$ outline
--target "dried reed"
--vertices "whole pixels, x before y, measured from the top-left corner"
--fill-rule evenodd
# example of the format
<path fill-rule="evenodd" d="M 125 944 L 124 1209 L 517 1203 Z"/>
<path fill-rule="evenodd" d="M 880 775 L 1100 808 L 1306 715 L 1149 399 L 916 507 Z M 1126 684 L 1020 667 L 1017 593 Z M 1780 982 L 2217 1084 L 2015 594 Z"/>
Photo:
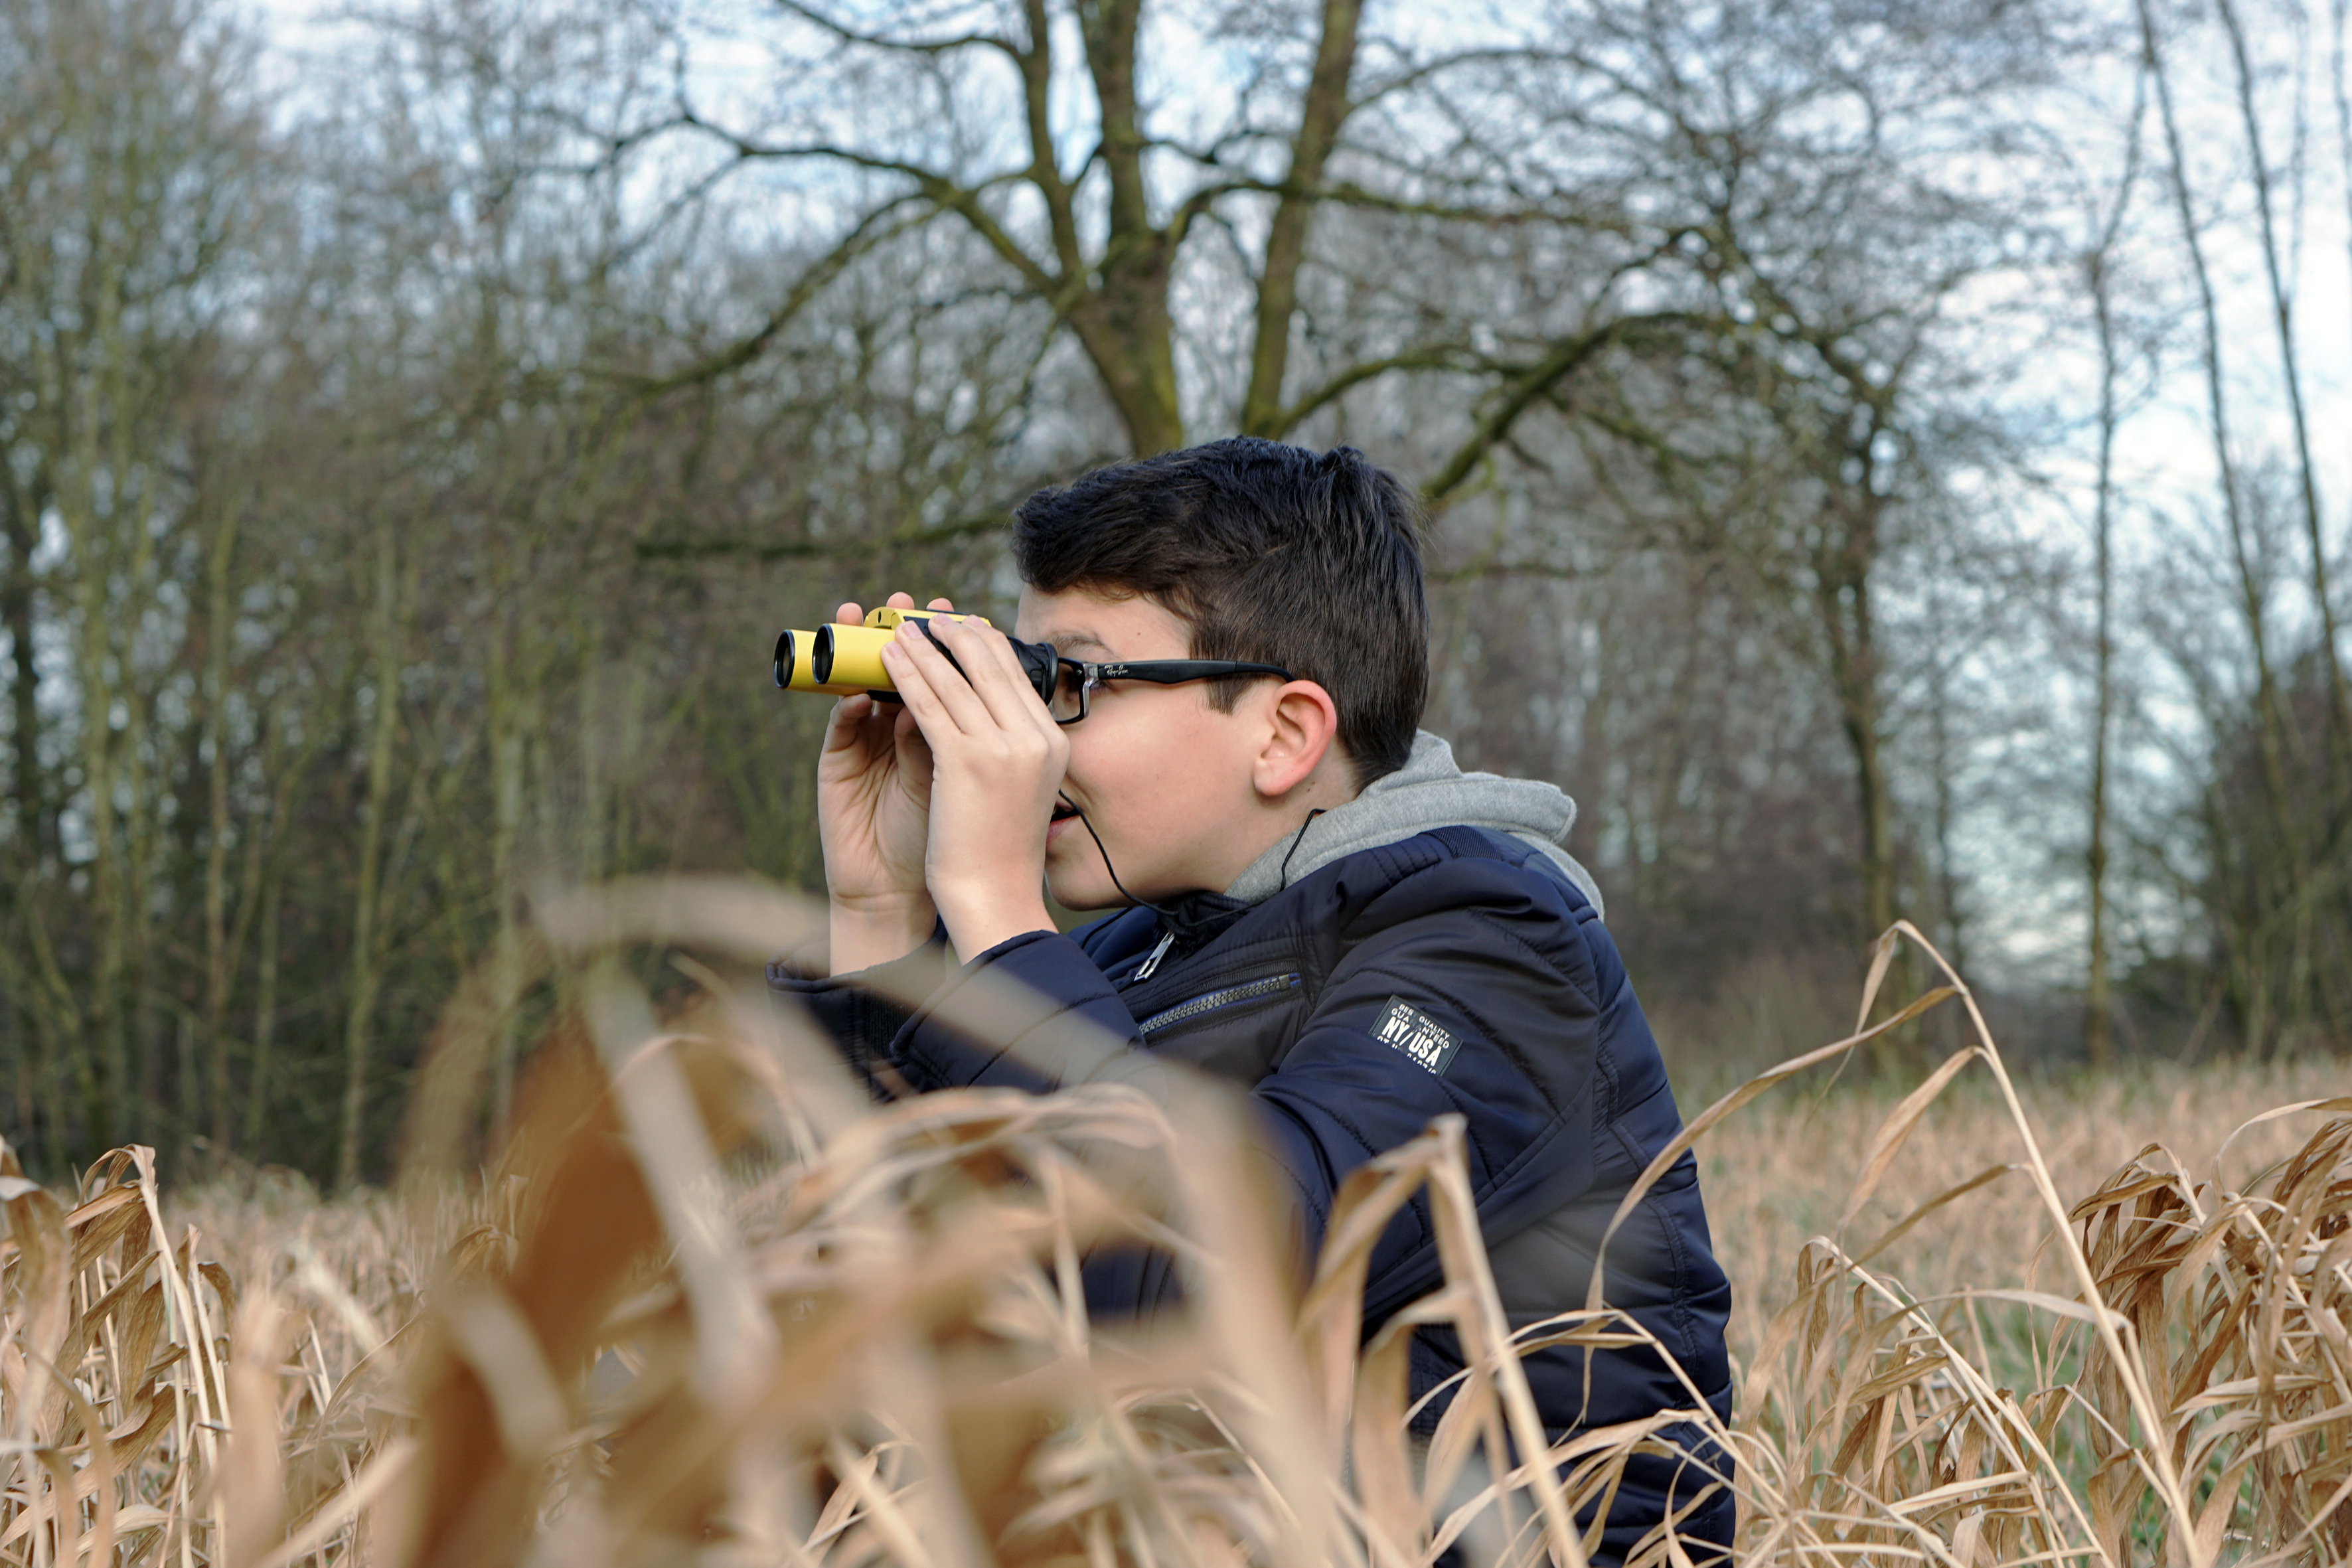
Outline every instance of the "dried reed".
<path fill-rule="evenodd" d="M 399 1199 L 290 1226 L 246 1266 L 245 1299 L 193 1226 L 170 1243 L 147 1150 L 108 1155 L 64 1204 L 0 1156 L 8 1234 L 0 1258 L 0 1563 L 193 1564 L 755 1562 L 806 1567 L 1417 1568 L 1451 1551 L 1481 1564 L 1582 1563 L 1618 1470 L 1669 1421 L 1712 1423 L 1703 1405 L 1546 1447 L 1517 1357 L 1539 1342 L 1621 1343 L 1640 1330 L 1596 1299 L 1512 1335 L 1486 1270 L 1455 1125 L 1444 1121 L 1350 1178 L 1303 1289 L 1231 1100 L 1093 1039 L 1055 1042 L 1062 1094 L 963 1091 L 868 1108 L 820 1043 L 748 982 L 677 955 L 700 993 L 665 1021 L 618 955 L 668 942 L 725 965 L 807 931 L 800 905 L 740 885 L 634 884 L 549 903 L 535 959 L 568 998 L 490 1175 L 467 1193 L 450 1175 L 504 995 L 478 978 L 452 1005 L 417 1103 L 410 1175 Z M 2154 1145 L 2070 1206 L 1966 986 L 1948 984 L 1847 1037 L 1756 1077 L 1691 1121 L 1690 1144 L 1764 1093 L 1940 1004 L 1965 1008 L 1975 1037 L 1879 1121 L 1835 1226 L 1801 1246 L 1744 1370 L 1738 1418 L 1716 1436 L 1737 1458 L 1744 1562 L 2336 1563 L 2352 1549 L 2352 1099 L 2279 1107 L 2327 1118 L 2296 1152 L 2232 1187 Z M 2014 1174 L 2047 1218 L 2042 1246 L 2006 1278 L 1916 1297 L 1880 1261 L 1966 1210 Z M 1883 1225 L 1874 1205 L 1937 1098 L 1971 1069 L 1989 1079 L 2014 1146 Z M 1439 1229 L 1444 1286 L 1364 1337 L 1362 1271 L 1385 1218 L 1425 1186 Z M 1182 1270 L 1187 1304 L 1141 1323 L 1090 1321 L 1078 1275 L 1090 1247 L 1157 1247 Z M 1407 1438 L 1405 1339 L 1422 1323 L 1450 1325 L 1472 1363 L 1429 1444 Z M 1860 1018 L 1873 1011 L 1902 926 L 1880 944 Z M 1633 1560 L 1688 1563 L 1669 1524 Z M 985 1037 L 998 1004 L 979 990 L 958 1020 Z M 1717 1222 L 1736 1224 L 1740 1194 L 1716 1190 Z"/>

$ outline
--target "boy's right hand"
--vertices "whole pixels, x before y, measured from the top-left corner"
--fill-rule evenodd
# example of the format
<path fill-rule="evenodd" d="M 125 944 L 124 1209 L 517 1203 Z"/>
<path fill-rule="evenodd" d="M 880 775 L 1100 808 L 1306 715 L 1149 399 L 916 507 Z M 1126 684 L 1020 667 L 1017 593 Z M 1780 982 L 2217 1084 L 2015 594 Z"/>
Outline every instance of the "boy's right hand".
<path fill-rule="evenodd" d="M 933 760 L 918 725 L 903 705 L 880 703 L 862 693 L 841 700 L 829 721 L 817 771 L 819 826 L 831 908 L 831 972 L 840 974 L 903 956 L 929 940 L 938 914 L 924 880 Z M 841 625 L 860 625 L 865 612 L 854 602 L 840 605 L 834 619 Z M 897 592 L 887 600 L 891 607 L 913 608 L 912 595 Z M 940 597 L 927 607 L 951 611 L 951 602 Z"/>

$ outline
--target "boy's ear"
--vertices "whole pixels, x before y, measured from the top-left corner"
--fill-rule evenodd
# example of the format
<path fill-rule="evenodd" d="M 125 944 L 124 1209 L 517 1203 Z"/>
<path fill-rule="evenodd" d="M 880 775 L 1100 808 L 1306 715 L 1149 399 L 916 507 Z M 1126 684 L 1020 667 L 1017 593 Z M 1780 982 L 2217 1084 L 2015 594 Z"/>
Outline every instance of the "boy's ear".
<path fill-rule="evenodd" d="M 1337 731 L 1336 704 L 1325 689 L 1314 681 L 1294 680 L 1277 689 L 1266 711 L 1265 737 L 1254 762 L 1253 784 L 1261 797 L 1280 798 L 1313 777 L 1328 754 L 1332 753 Z"/>

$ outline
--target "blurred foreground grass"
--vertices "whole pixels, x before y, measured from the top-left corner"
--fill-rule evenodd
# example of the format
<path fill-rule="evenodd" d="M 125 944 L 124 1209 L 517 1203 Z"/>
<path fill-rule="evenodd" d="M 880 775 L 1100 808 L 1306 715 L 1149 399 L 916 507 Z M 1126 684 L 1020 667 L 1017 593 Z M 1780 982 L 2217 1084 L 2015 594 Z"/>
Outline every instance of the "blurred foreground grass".
<path fill-rule="evenodd" d="M 1832 1228 L 1860 1171 L 1867 1130 L 1877 1127 L 1913 1085 L 1800 1080 L 1740 1110 L 1696 1145 L 1717 1251 L 1737 1291 L 1728 1338 L 1736 1366 L 1751 1363 L 1770 1321 L 1793 1297 L 1792 1261 L 1805 1239 Z M 2130 1062 L 2100 1078 L 2080 1071 L 2021 1083 L 2026 1115 L 2062 1194 L 2084 1195 L 2150 1143 L 2173 1151 L 2201 1173 L 2230 1134 L 2276 1107 L 2352 1091 L 2352 1063 L 2323 1059 L 2287 1064 Z M 333 1259 L 357 1297 L 396 1317 L 407 1311 L 440 1255 L 470 1222 L 468 1207 L 451 1191 L 434 1203 L 373 1190 L 350 1199 L 330 1199 L 291 1173 L 269 1172 L 164 1194 L 163 1210 L 173 1225 L 195 1224 L 222 1258 L 262 1260 L 287 1254 Z M 1936 1297 L 2015 1277 L 2053 1233 L 2050 1215 L 2021 1173 L 2011 1173 L 1894 1243 L 1879 1261 L 1914 1294 Z M 1990 1086 L 1964 1077 L 1937 1098 L 1865 1211 L 1884 1226 L 2000 1159 L 2013 1160 L 2017 1131 Z M 2252 1125 L 2230 1146 L 2224 1174 L 2239 1184 L 2302 1146 L 2324 1118 L 2317 1111 Z M 1685 1115 L 1703 1108 L 1685 1098 Z"/>
<path fill-rule="evenodd" d="M 606 889 L 542 909 L 543 964 L 569 998 L 497 1161 L 469 1179 L 465 1142 L 502 1005 L 481 975 L 452 1002 L 418 1095 L 408 1174 L 399 1191 L 322 1205 L 294 1183 L 163 1194 L 144 1150 L 111 1155 L 63 1201 L 0 1166 L 8 1227 L 0 1304 L 0 1563 L 227 1564 L 738 1563 L 910 1568 L 1425 1568 L 1456 1547 L 1475 1568 L 1577 1567 L 1622 1463 L 1697 1409 L 1546 1444 L 1515 1352 L 1538 1342 L 1623 1346 L 1639 1329 L 1591 1302 L 1512 1334 L 1492 1286 L 1451 1121 L 1351 1176 L 1301 1300 L 1230 1098 L 1101 1044 L 1103 1080 L 1045 1098 L 970 1090 L 868 1109 L 820 1041 L 768 997 L 753 962 L 811 921 L 793 900 L 733 884 Z M 1737 1456 L 1743 1563 L 2333 1563 L 2352 1549 L 2352 1098 L 2273 1113 L 2340 1087 L 2327 1070 L 2148 1072 L 2019 1089 L 1981 1031 L 1907 1092 L 1820 1087 L 1852 1041 L 1792 1058 L 1692 1117 L 1720 1249 L 1738 1284 L 1738 1413 L 1713 1436 Z M 1390 1214 L 1427 1189 L 1445 1284 L 1367 1338 L 1358 1316 L 1368 1250 Z M 1100 1242 L 1160 1247 L 1184 1270 L 1187 1307 L 1139 1326 L 1088 1321 L 1078 1260 Z M 1416 1324 L 1449 1327 L 1472 1364 L 1429 1442 L 1407 1435 L 1404 1344 Z M 659 1014 L 616 952 L 664 948 L 695 995 Z M 1691 1561 L 1669 1524 L 1633 1552 L 1641 1564 Z M 958 1022 L 986 1037 L 998 1004 L 971 984 Z"/>

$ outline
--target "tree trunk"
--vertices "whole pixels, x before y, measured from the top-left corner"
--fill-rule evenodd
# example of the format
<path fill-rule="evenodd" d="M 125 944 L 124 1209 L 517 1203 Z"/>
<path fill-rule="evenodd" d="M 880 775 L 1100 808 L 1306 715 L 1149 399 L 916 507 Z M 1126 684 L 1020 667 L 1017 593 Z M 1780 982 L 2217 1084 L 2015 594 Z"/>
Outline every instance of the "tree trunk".
<path fill-rule="evenodd" d="M 525 806 L 527 733 L 509 684 L 510 661 L 497 651 L 492 656 L 490 764 L 493 802 L 492 876 L 497 915 L 492 962 L 499 1011 L 494 1026 L 491 1123 L 494 1136 L 502 1137 L 509 1123 L 518 1050 L 516 999 L 522 963 L 518 855 Z"/>
<path fill-rule="evenodd" d="M 1144 160 L 1148 141 L 1140 125 L 1137 78 L 1137 42 L 1143 0 L 1081 0 L 1078 14 L 1100 114 L 1099 156 L 1108 178 L 1108 237 L 1096 274 L 1099 287 L 1083 293 L 1068 316 L 1129 430 L 1133 454 L 1140 458 L 1182 446 L 1184 437 L 1174 369 L 1168 292 L 1173 252 L 1171 235 L 1151 224 Z M 1083 289 L 1083 279 L 1065 278 L 1066 286 Z"/>
<path fill-rule="evenodd" d="M 1877 497 L 1864 493 L 1840 496 L 1824 505 L 1822 542 L 1814 563 L 1814 597 L 1829 659 L 1830 684 L 1851 750 L 1857 793 L 1858 860 L 1867 940 L 1874 940 L 1893 924 L 1897 915 L 1895 811 L 1884 759 L 1885 703 L 1875 647 L 1869 572 L 1874 560 Z"/>
<path fill-rule="evenodd" d="M 39 675 L 34 642 L 34 607 L 36 585 L 33 560 L 37 540 L 31 521 L 37 510 L 37 496 L 21 493 L 6 466 L 0 464 L 0 534 L 4 534 L 8 554 L 5 576 L 0 578 L 0 628 L 11 644 L 11 715 L 12 721 L 11 793 L 23 874 L 33 877 L 48 858 L 49 821 L 46 806 L 47 791 L 37 746 L 42 727 L 38 701 Z"/>
<path fill-rule="evenodd" d="M 154 499 L 142 478 L 150 472 L 148 412 L 138 400 L 125 322 L 111 321 L 107 366 L 108 397 L 112 406 L 107 472 L 110 483 L 109 522 L 131 546 L 121 561 L 127 590 L 124 600 L 110 607 L 115 627 L 114 658 L 121 673 L 119 698 L 126 723 L 114 749 L 119 790 L 123 798 L 121 886 L 126 949 L 123 966 L 124 1012 L 144 1063 L 160 1069 L 176 1035 L 177 1018 L 166 1018 L 156 962 L 155 907 L 148 892 L 163 865 L 163 824 L 151 731 L 156 690 L 139 680 L 135 632 L 160 598 Z M 136 1097 L 122 1118 L 143 1141 L 180 1153 L 190 1129 L 163 1124 L 160 1072 L 153 1073 L 154 1089 Z"/>
<path fill-rule="evenodd" d="M 229 722 L 229 653 L 233 618 L 229 572 L 236 533 L 236 509 L 223 507 L 207 558 L 206 641 L 206 727 L 211 746 L 208 773 L 209 815 L 204 894 L 205 955 L 204 1024 L 208 1058 L 209 1125 L 214 1161 L 226 1158 L 232 1122 L 229 1041 L 226 1019 L 235 967 L 227 920 L 228 841 L 230 837 Z M 248 861 L 260 838 L 248 824 Z"/>
<path fill-rule="evenodd" d="M 42 865 L 38 750 L 37 670 L 31 655 L 32 580 L 29 531 L 21 526 L 14 477 L 0 464 L 0 547 L 6 550 L 5 572 L 0 572 L 0 629 L 11 641 L 11 779 L 16 863 L 5 868 L 15 889 L 31 889 L 37 885 Z M 41 1168 L 35 1084 L 35 1024 L 11 991 L 0 1021 L 7 1028 L 15 1081 L 16 1125 L 27 1165 Z M 13 910 L 18 895 L 12 890 L 0 903 L 0 910 Z"/>
<path fill-rule="evenodd" d="M 264 1163 L 263 1140 L 269 1105 L 276 1026 L 278 962 L 280 879 L 270 875 L 262 892 L 251 1055 L 246 1102 L 242 1147 L 249 1160 Z"/>
<path fill-rule="evenodd" d="M 33 1027 L 29 1018 L 10 996 L 0 996 L 0 1035 L 5 1035 L 14 1114 L 11 1124 L 15 1131 L 14 1142 L 23 1163 L 33 1169 L 40 1168 L 40 1141 L 35 1095 Z"/>
<path fill-rule="evenodd" d="M 2266 587 L 2257 577 L 2231 447 L 2221 345 L 2218 305 L 2190 193 L 2179 119 L 2150 0 L 2137 0 L 2144 60 L 2157 91 L 2159 119 L 2165 134 L 2172 195 L 2198 291 L 2201 362 L 2222 501 L 2237 575 L 2240 604 L 2255 669 L 2254 716 L 2268 817 L 2291 837 L 2294 819 L 2284 765 L 2284 714 L 2269 647 Z M 2302 907 L 2296 889 L 2303 879 L 2297 855 L 2290 848 L 2269 866 L 2248 867 L 2258 905 L 2231 940 L 2248 950 L 2233 952 L 2235 973 L 2255 977 L 2241 984 L 2239 1001 L 2246 1023 L 2248 1049 L 2259 1055 L 2267 1043 L 2272 1014 L 2264 978 L 2277 967 L 2267 953 L 2273 938 L 2270 911 Z M 2227 828 L 2229 813 L 2216 812 L 2217 831 Z"/>
<path fill-rule="evenodd" d="M 381 884 L 387 824 L 392 811 L 394 754 L 401 698 L 400 594 L 394 535 L 389 525 L 379 525 L 371 645 L 374 696 L 368 763 L 367 815 L 362 832 L 354 908 L 352 966 L 345 1034 L 345 1075 L 335 1181 L 337 1190 L 349 1191 L 360 1182 L 373 1016 L 383 979 Z"/>
<path fill-rule="evenodd" d="M 2116 397 L 2118 366 L 2105 245 L 2091 259 L 2091 280 L 2100 360 L 2099 434 L 2095 511 L 2095 705 L 2088 837 L 2085 858 L 2089 921 L 2086 955 L 2085 1048 L 2093 1068 L 2105 1071 L 2113 1057 L 2113 1019 L 2107 919 L 2107 831 L 2109 750 L 2113 710 L 2112 564 L 2113 455 L 2118 418 Z M 2118 203 L 2118 217 L 2129 192 Z"/>
<path fill-rule="evenodd" d="M 59 488 L 58 510 L 71 542 L 77 605 L 81 622 L 77 647 L 80 705 L 79 748 L 92 847 L 89 873 L 92 962 L 87 1016 L 84 1128 L 88 1149 L 93 1153 L 114 1145 L 119 1129 L 116 1100 L 131 1092 L 131 1072 L 124 991 L 128 967 L 128 906 L 131 900 L 119 808 L 111 717 L 118 696 L 110 674 L 108 628 L 114 623 L 105 590 L 110 574 L 87 480 L 79 474 Z"/>
<path fill-rule="evenodd" d="M 2104 1071 L 2111 1063 L 2113 1052 L 2112 990 L 2107 923 L 2107 776 L 2112 701 L 2111 579 L 2107 510 L 2104 493 L 2099 507 L 2097 552 L 2097 592 L 2094 746 L 2091 773 L 2088 841 L 2085 857 L 2089 921 L 2086 949 L 2085 1048 L 2093 1068 Z M 2106 478 L 2105 454 L 2109 438 L 2103 431 L 2102 490 Z"/>
<path fill-rule="evenodd" d="M 2255 102 L 2255 82 L 2245 38 L 2232 0 L 2218 0 L 2218 13 L 2230 42 L 2236 68 L 2237 97 L 2246 137 L 2259 221 L 2262 253 L 2280 349 L 2283 379 L 2295 444 L 2301 504 L 2310 560 L 2313 595 L 2320 623 L 2323 666 L 2326 672 L 2333 731 L 2328 753 L 2331 764 L 2352 753 L 2352 699 L 2337 645 L 2338 628 L 2330 588 L 2326 542 L 2292 316 L 2293 297 L 2285 282 L 2274 216 L 2271 175 Z"/>
<path fill-rule="evenodd" d="M 1846 683 L 1845 728 L 1853 752 L 1862 848 L 1860 868 L 1865 919 L 1874 937 L 1891 927 L 1897 918 L 1896 875 L 1893 800 L 1885 773 L 1880 721 L 1880 700 L 1874 682 L 1858 673 Z"/>
<path fill-rule="evenodd" d="M 1961 910 L 1961 883 L 1954 844 L 1958 810 L 1953 781 L 1955 769 L 1950 732 L 1951 697 L 1948 665 L 1942 659 L 1946 631 L 1939 616 L 1936 617 L 1935 651 L 1937 662 L 1929 722 L 1935 760 L 1934 796 L 1935 877 L 1946 956 L 1956 969 L 1968 970 L 1967 931 Z M 1948 1008 L 1943 1014 L 1948 1027 L 1958 1023 L 1958 1016 Z"/>
<path fill-rule="evenodd" d="M 2105 1070 L 2113 1058 L 2112 962 L 2109 948 L 2108 844 L 2109 769 L 2114 706 L 2113 571 L 2114 447 L 2121 416 L 2116 398 L 2121 365 L 2113 307 L 2111 260 L 2132 202 L 2140 163 L 2148 74 L 2144 67 L 2137 78 L 2125 162 L 2112 209 L 2105 216 L 2084 267 L 2093 305 L 2100 368 L 2098 433 L 2095 504 L 2095 592 L 2094 729 L 2085 867 L 2089 918 L 2085 958 L 2085 1049 L 2094 1069 Z"/>
<path fill-rule="evenodd" d="M 1249 381 L 1240 420 L 1242 433 L 1274 437 L 1284 434 L 1282 393 L 1286 374 L 1292 323 L 1297 306 L 1297 278 L 1308 227 L 1319 203 L 1315 192 L 1347 112 L 1360 10 L 1359 0 L 1325 0 L 1317 56 L 1293 143 L 1286 187 L 1271 221 L 1258 288 Z"/>
<path fill-rule="evenodd" d="M 2340 174 L 2339 189 L 2344 193 L 2347 260 L 2352 262 L 2352 78 L 2347 78 L 2347 69 L 2352 69 L 2352 59 L 2347 59 L 2347 11 L 2352 11 L 2347 0 L 2335 0 L 2331 6 L 2331 66 L 2329 76 L 2336 118 Z M 2347 278 L 2352 279 L 2352 269 L 2347 269 Z"/>

